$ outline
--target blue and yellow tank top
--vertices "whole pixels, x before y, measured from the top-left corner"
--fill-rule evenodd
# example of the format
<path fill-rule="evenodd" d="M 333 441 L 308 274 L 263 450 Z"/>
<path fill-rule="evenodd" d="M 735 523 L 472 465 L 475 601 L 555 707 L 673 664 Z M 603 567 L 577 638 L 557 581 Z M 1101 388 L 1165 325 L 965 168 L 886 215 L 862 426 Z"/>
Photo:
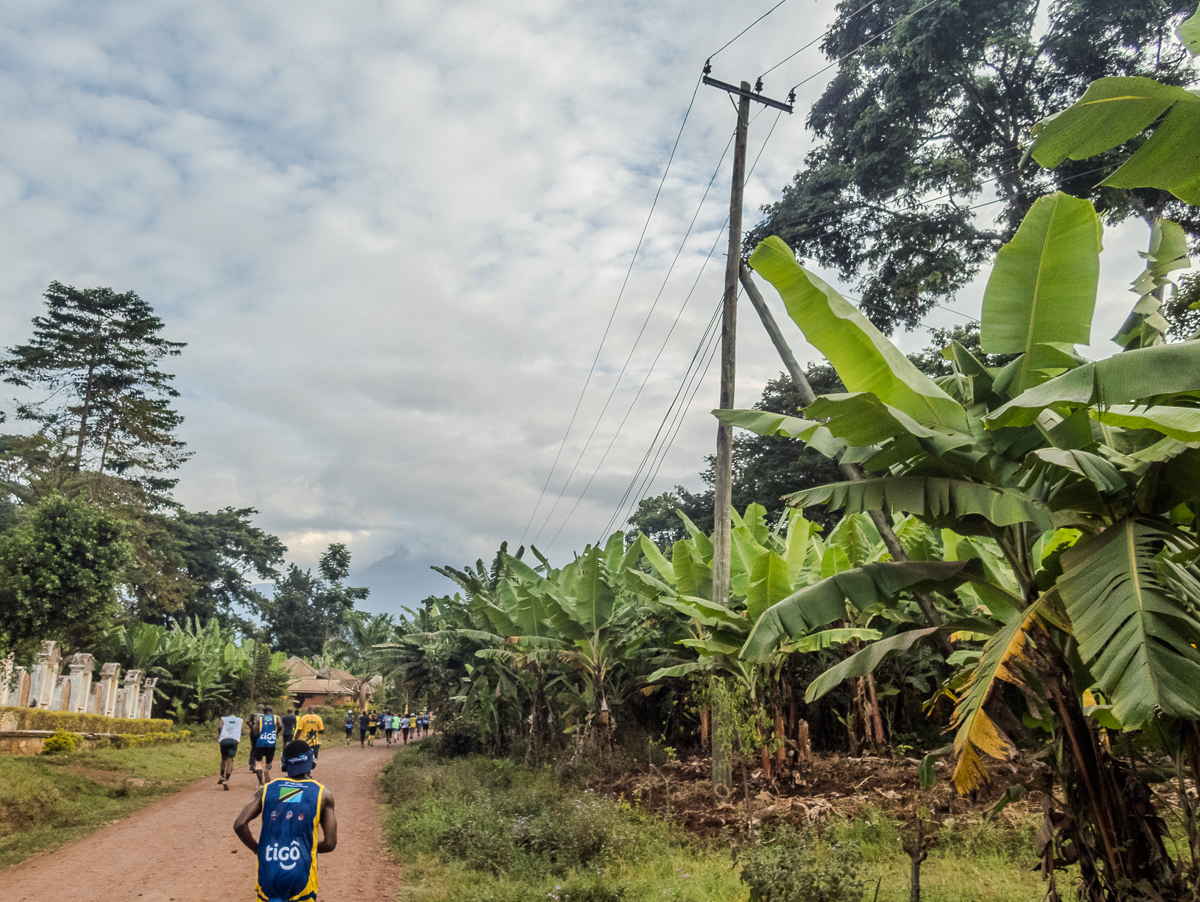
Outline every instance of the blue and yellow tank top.
<path fill-rule="evenodd" d="M 262 827 L 259 840 L 257 898 L 262 902 L 302 902 L 316 899 L 318 886 L 317 865 L 318 823 L 320 819 L 324 788 L 322 784 L 309 780 L 279 779 L 266 784 L 262 789 Z"/>

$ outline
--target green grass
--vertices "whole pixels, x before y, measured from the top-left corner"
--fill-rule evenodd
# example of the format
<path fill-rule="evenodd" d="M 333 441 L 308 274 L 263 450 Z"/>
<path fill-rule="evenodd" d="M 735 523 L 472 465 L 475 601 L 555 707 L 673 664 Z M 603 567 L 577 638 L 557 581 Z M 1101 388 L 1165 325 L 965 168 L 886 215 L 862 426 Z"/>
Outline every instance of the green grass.
<path fill-rule="evenodd" d="M 130 749 L 108 749 L 35 757 L 0 756 L 0 869 L 32 855 L 80 837 L 112 821 L 125 816 L 201 777 L 217 775 L 220 759 L 215 741 L 197 741 Z M 248 749 L 243 747 L 238 760 L 248 762 Z"/>
<path fill-rule="evenodd" d="M 878 882 L 878 902 L 906 902 L 909 898 L 910 858 L 902 848 L 909 829 L 876 812 L 851 822 L 836 821 L 819 830 L 767 832 L 762 845 L 741 851 L 735 864 L 730 842 L 703 842 L 622 802 L 558 783 L 549 771 L 530 772 L 508 761 L 479 758 L 436 762 L 424 748 L 406 748 L 382 772 L 389 842 L 405 870 L 401 902 L 643 902 L 746 902 L 751 888 L 739 878 L 742 866 L 776 888 L 764 901 L 873 900 Z M 1011 825 L 963 818 L 929 826 L 930 850 L 922 869 L 922 902 L 1036 902 L 1045 892 L 1033 868 L 1032 824 Z M 820 887 L 845 886 L 857 879 L 862 891 L 818 896 Z M 783 895 L 780 887 L 798 887 L 799 895 Z"/>
<path fill-rule="evenodd" d="M 400 898 L 406 902 L 523 902 L 533 899 L 576 902 L 651 902 L 706 902 L 717 899 L 744 898 L 727 849 L 693 840 L 660 820 L 644 816 L 625 803 L 559 785 L 548 772 L 531 772 L 507 762 L 476 758 L 438 764 L 425 759 L 423 749 L 411 748 L 403 750 L 385 769 L 382 780 L 388 802 L 386 819 L 389 841 L 404 866 L 404 884 Z"/>

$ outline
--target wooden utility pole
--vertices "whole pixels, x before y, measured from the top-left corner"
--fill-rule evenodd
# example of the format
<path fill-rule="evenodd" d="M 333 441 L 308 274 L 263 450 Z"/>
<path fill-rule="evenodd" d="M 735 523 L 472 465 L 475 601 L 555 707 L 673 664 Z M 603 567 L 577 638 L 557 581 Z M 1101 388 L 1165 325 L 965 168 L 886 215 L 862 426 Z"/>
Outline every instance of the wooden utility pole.
<path fill-rule="evenodd" d="M 729 238 L 724 290 L 721 342 L 721 370 L 719 403 L 720 409 L 732 409 L 734 404 L 735 371 L 736 307 L 741 256 L 741 231 L 745 161 L 749 115 L 750 83 L 742 81 L 738 112 L 729 219 Z M 729 600 L 731 546 L 732 427 L 721 422 L 718 427 L 715 473 L 713 587 L 713 601 L 728 606 Z"/>
<path fill-rule="evenodd" d="M 749 83 L 744 80 L 738 87 L 709 77 L 710 65 L 705 64 L 704 83 L 739 96 L 729 220 L 729 236 L 722 319 L 720 409 L 732 409 L 734 404 L 736 327 L 736 307 L 741 259 L 742 211 L 750 101 L 753 100 L 792 113 L 792 105 L 762 97 L 760 79 L 753 92 Z M 732 427 L 721 422 L 718 427 L 714 495 L 714 542 L 712 600 L 728 607 L 731 561 Z M 712 755 L 714 789 L 720 794 L 730 792 L 732 773 L 732 727 L 728 712 L 720 702 L 724 697 L 723 687 L 719 687 L 714 697 Z M 715 664 L 719 670 L 723 663 L 719 657 Z"/>

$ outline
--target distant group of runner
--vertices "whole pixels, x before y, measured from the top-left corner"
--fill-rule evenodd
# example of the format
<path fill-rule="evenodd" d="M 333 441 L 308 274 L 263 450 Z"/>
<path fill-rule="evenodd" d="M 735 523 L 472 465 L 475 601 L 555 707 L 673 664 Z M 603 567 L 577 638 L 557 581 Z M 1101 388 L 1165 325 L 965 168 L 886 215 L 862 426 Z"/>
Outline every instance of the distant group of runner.
<path fill-rule="evenodd" d="M 429 712 L 397 714 L 387 711 L 382 712 L 361 712 L 357 719 L 361 747 L 372 746 L 377 736 L 382 733 L 388 746 L 394 742 L 407 744 L 411 733 L 414 740 L 428 736 L 430 721 Z M 347 711 L 344 727 L 347 746 L 351 743 L 355 726 L 354 711 Z"/>

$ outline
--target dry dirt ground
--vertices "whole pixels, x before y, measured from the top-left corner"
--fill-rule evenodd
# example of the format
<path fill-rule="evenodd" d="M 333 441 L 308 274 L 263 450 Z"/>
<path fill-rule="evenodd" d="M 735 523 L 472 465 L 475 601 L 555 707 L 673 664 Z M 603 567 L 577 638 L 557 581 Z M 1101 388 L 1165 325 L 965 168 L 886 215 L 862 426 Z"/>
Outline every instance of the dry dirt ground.
<path fill-rule="evenodd" d="M 255 896 L 256 859 L 237 839 L 231 827 L 238 812 L 253 795 L 256 779 L 239 762 L 226 792 L 213 775 L 85 838 L 0 871 L 0 897 L 7 902 L 42 902 L 66 893 L 75 902 L 251 902 Z M 380 824 L 377 773 L 395 750 L 379 742 L 373 748 L 345 747 L 334 741 L 322 750 L 313 776 L 334 794 L 338 826 L 338 849 L 319 858 L 320 902 L 395 899 L 398 882 L 397 867 L 387 851 Z"/>
<path fill-rule="evenodd" d="M 627 773 L 613 778 L 596 780 L 591 788 L 600 793 L 614 793 L 636 802 L 639 807 L 669 816 L 697 835 L 715 836 L 727 828 L 743 829 L 749 816 L 757 825 L 782 822 L 819 825 L 833 818 L 851 818 L 862 815 L 868 808 L 880 810 L 901 821 L 915 817 L 918 809 L 926 810 L 935 820 L 948 824 L 960 817 L 977 818 L 993 807 L 1008 784 L 1030 780 L 1036 768 L 1027 763 L 993 762 L 994 785 L 968 798 L 959 797 L 950 783 L 948 772 L 941 769 L 937 786 L 921 791 L 917 774 L 918 760 L 816 754 L 810 767 L 770 781 L 757 768 L 744 775 L 739 766 L 734 773 L 734 793 L 724 802 L 714 799 L 711 782 L 711 763 L 709 758 L 692 758 L 656 767 L 649 773 Z M 1033 791 L 1002 813 L 1011 821 L 1040 810 L 1040 793 Z"/>

